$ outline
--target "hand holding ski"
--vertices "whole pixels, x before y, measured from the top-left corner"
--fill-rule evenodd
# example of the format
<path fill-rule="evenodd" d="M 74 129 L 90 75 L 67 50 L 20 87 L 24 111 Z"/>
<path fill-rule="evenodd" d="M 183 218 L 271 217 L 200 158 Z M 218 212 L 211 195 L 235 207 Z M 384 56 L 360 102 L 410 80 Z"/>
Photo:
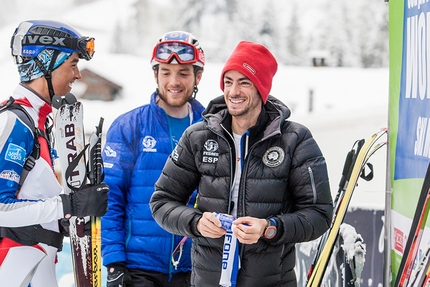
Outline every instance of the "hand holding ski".
<path fill-rule="evenodd" d="M 76 191 L 69 194 L 61 194 L 62 201 L 65 218 L 69 218 L 72 216 L 82 217 L 89 216 L 102 216 L 106 213 L 107 207 L 107 195 L 109 188 L 105 183 L 101 183 L 94 186 L 88 185 L 84 186 L 80 189 Z"/>
<path fill-rule="evenodd" d="M 56 144 L 62 169 L 62 180 L 64 191 L 63 197 L 65 204 L 69 198 L 70 212 L 71 216 L 69 230 L 71 242 L 73 263 L 75 275 L 75 282 L 77 287 L 101 287 L 100 218 L 90 216 L 103 216 L 107 209 L 107 193 L 109 189 L 106 184 L 102 183 L 103 174 L 101 154 L 101 133 L 103 118 L 101 118 L 95 133 L 91 135 L 89 144 L 85 146 L 85 137 L 83 125 L 83 108 L 81 103 L 77 101 L 73 94 L 69 93 L 64 97 L 54 96 L 52 100 L 53 107 L 57 109 L 55 124 Z M 85 224 L 91 220 L 91 236 L 85 232 Z M 89 163 L 86 161 L 88 151 Z"/>

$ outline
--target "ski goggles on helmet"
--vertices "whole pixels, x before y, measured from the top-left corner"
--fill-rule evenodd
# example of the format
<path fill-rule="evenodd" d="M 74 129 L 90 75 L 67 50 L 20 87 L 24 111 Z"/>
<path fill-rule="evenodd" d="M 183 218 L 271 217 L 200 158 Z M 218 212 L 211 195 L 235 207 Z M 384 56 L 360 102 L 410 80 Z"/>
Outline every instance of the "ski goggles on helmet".
<path fill-rule="evenodd" d="M 80 59 L 88 60 L 92 59 L 95 51 L 95 39 L 91 37 L 70 38 L 62 36 L 58 36 L 44 35 L 41 36 L 37 35 L 25 35 L 23 38 L 21 45 L 22 45 L 22 56 L 27 57 L 33 57 L 37 55 L 44 49 L 53 49 L 61 51 L 68 53 L 77 52 Z M 11 41 L 14 42 L 14 36 Z"/>
<path fill-rule="evenodd" d="M 203 52 L 198 49 L 193 45 L 185 42 L 179 41 L 164 41 L 159 43 L 154 47 L 152 59 L 159 63 L 169 64 L 174 58 L 180 64 L 193 64 L 198 66 L 203 67 L 205 61 Z"/>

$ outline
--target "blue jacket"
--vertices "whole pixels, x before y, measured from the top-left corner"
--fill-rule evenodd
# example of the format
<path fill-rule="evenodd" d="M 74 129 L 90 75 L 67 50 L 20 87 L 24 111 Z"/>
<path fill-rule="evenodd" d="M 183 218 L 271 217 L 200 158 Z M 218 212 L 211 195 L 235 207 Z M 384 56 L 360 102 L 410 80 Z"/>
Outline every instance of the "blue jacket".
<path fill-rule="evenodd" d="M 157 93 L 153 93 L 149 104 L 137 108 L 118 117 L 109 128 L 103 154 L 105 176 L 104 181 L 110 186 L 108 211 L 102 218 L 102 254 L 104 266 L 116 262 L 126 262 L 126 267 L 153 271 L 168 274 L 191 271 L 191 260 L 190 256 L 191 242 L 189 238 L 185 243 L 181 260 L 177 268 L 173 268 L 171 261 L 171 253 L 183 236 L 175 236 L 162 229 L 154 220 L 150 212 L 149 202 L 154 190 L 154 185 L 160 174 L 168 157 L 175 146 L 170 137 L 171 133 L 166 112 L 156 104 Z M 198 101 L 194 100 L 190 104 L 190 121 L 194 123 L 201 120 L 201 114 L 204 108 Z"/>

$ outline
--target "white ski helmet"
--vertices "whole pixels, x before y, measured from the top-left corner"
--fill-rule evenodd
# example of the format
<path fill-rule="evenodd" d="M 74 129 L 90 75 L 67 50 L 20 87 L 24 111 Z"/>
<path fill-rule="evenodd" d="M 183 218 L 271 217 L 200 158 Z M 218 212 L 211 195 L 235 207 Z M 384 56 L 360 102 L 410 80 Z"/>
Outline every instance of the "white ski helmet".
<path fill-rule="evenodd" d="M 170 64 L 191 64 L 203 68 L 205 63 L 205 57 L 204 52 L 200 45 L 198 40 L 190 33 L 182 31 L 172 31 L 166 33 L 159 39 L 154 48 L 151 60 L 151 66 L 153 67 L 161 63 Z"/>

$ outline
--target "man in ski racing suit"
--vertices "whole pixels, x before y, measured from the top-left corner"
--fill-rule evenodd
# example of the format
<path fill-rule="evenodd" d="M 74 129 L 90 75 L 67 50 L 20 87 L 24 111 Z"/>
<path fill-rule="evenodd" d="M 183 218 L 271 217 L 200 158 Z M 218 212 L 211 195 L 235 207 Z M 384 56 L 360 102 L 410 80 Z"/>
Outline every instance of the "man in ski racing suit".
<path fill-rule="evenodd" d="M 295 243 L 316 239 L 328 229 L 332 215 L 332 202 L 325 159 L 308 129 L 302 125 L 289 120 L 290 111 L 286 105 L 269 94 L 277 66 L 276 58 L 262 45 L 242 40 L 226 63 L 221 74 L 221 85 L 224 95 L 211 101 L 203 114 L 203 122 L 193 125 L 186 130 L 179 143 L 169 158 L 155 186 L 155 191 L 150 202 L 153 215 L 158 224 L 170 232 L 193 238 L 192 258 L 193 262 L 191 285 L 201 287 L 217 286 L 262 287 L 297 286 L 295 272 Z M 198 208 L 190 208 L 185 205 L 193 190 L 198 187 Z"/>
<path fill-rule="evenodd" d="M 204 53 L 198 41 L 192 34 L 182 31 L 172 31 L 164 34 L 154 46 L 151 64 L 157 88 L 150 98 L 150 103 L 136 108 L 118 117 L 108 130 L 103 156 L 105 179 L 110 188 L 109 197 L 109 210 L 102 219 L 102 258 L 108 272 L 107 287 L 141 286 L 162 287 L 189 287 L 191 269 L 191 240 L 166 232 L 153 220 L 149 206 L 149 201 L 154 191 L 154 186 L 169 155 L 173 150 L 186 127 L 201 120 L 203 106 L 195 99 L 204 68 Z M 176 246 L 179 253 L 171 256 Z"/>
<path fill-rule="evenodd" d="M 8 102 L 13 104 L 0 113 L 0 285 L 11 287 L 57 287 L 55 268 L 57 250 L 61 250 L 63 235 L 59 232 L 63 229 L 59 221 L 65 221 L 72 216 L 102 216 L 106 212 L 108 187 L 103 183 L 97 186 L 84 186 L 73 194 L 64 194 L 53 170 L 54 151 L 52 146 L 51 135 L 52 122 L 49 116 L 52 112 L 51 101 L 54 94 L 63 95 L 69 92 L 74 81 L 82 78 L 77 65 L 80 58 L 90 60 L 94 52 L 94 38 L 83 37 L 73 28 L 65 23 L 41 20 L 35 21 L 31 20 L 20 23 L 12 36 L 11 51 L 17 65 L 21 82 L 13 92 Z M 29 159 L 35 158 L 34 166 L 28 165 Z"/>

